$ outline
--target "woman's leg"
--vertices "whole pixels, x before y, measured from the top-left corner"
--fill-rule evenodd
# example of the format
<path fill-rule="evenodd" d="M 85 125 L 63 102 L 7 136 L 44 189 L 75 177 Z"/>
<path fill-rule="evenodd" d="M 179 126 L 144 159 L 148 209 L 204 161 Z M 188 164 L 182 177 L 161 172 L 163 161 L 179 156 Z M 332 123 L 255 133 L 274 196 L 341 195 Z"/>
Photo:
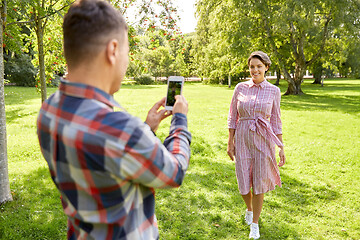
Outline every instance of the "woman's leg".
<path fill-rule="evenodd" d="M 248 212 L 249 211 L 253 211 L 253 202 L 252 197 L 252 193 L 251 191 L 246 195 L 242 195 L 242 197 L 247 207 Z"/>
<path fill-rule="evenodd" d="M 255 193 L 252 197 L 253 216 L 253 223 L 259 224 L 258 223 L 261 212 L 263 204 L 264 196 L 264 194 L 261 194 L 255 195 Z"/>

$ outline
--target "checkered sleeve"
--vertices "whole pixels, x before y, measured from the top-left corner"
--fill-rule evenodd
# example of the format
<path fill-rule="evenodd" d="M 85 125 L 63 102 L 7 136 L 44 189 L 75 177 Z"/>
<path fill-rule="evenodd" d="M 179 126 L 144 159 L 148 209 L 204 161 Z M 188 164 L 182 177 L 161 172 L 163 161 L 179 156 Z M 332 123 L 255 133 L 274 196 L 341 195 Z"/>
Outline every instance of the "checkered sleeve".
<path fill-rule="evenodd" d="M 175 114 L 172 119 L 169 135 L 163 143 L 153 134 L 150 128 L 147 124 L 143 123 L 137 118 L 131 119 L 131 126 L 136 126 L 132 130 L 124 150 L 119 156 L 120 167 L 119 172 L 121 178 L 153 188 L 159 188 L 176 187 L 180 186 L 182 182 L 189 164 L 191 135 L 187 128 L 187 119 L 185 115 L 181 114 Z"/>

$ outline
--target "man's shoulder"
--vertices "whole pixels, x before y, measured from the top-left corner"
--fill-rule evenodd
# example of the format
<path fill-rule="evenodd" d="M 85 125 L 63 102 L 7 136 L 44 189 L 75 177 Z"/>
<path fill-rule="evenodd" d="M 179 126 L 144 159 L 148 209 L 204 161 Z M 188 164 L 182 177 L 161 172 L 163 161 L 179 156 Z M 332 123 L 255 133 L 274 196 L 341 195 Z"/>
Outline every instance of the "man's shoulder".
<path fill-rule="evenodd" d="M 119 112 L 108 112 L 104 114 L 104 115 L 100 117 L 102 118 L 101 123 L 107 126 L 113 127 L 121 129 L 129 129 L 136 128 L 144 124 L 138 117 L 136 117 L 125 111 L 121 111 Z"/>
<path fill-rule="evenodd" d="M 80 98 L 62 95 L 57 92 L 44 102 L 41 111 L 41 113 L 52 119 L 57 119 L 69 128 L 80 130 L 83 131 L 87 130 L 89 134 L 102 135 L 117 137 L 122 134 L 126 133 L 131 135 L 138 127 L 142 128 L 144 124 L 138 117 L 136 117 L 125 111 L 115 111 L 109 106 L 102 102 L 96 101 L 90 98 Z"/>

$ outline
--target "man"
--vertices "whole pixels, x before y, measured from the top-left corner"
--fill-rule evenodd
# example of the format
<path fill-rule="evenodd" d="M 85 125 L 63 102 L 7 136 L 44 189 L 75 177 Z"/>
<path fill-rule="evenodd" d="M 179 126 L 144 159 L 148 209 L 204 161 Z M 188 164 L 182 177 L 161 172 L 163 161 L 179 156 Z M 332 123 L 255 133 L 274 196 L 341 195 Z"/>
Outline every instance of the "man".
<path fill-rule="evenodd" d="M 48 164 L 52 178 L 61 194 L 64 211 L 68 218 L 68 239 L 158 239 L 159 235 L 154 211 L 155 207 L 154 188 L 178 187 L 182 183 L 189 160 L 191 135 L 187 129 L 187 102 L 183 96 L 176 96 L 170 130 L 170 134 L 163 143 L 154 135 L 161 121 L 170 115 L 164 109 L 160 110 L 165 102 L 165 98 L 155 104 L 148 114 L 145 123 L 125 111 L 114 112 L 113 107 L 122 107 L 114 101 L 112 95 L 119 90 L 128 65 L 128 51 L 127 26 L 121 14 L 105 1 L 97 0 L 81 0 L 72 5 L 65 17 L 63 22 L 65 56 L 68 66 L 67 81 L 62 81 L 58 91 L 43 104 L 38 117 L 38 136 L 42 152 Z"/>

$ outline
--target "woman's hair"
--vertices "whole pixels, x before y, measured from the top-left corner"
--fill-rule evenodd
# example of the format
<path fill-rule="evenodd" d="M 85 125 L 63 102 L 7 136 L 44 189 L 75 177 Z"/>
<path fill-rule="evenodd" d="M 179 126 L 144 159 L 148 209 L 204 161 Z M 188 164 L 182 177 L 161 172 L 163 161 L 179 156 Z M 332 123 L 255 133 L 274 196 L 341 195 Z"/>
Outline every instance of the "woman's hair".
<path fill-rule="evenodd" d="M 128 28 L 126 23 L 120 12 L 113 7 L 108 2 L 101 0 L 77 0 L 70 8 L 64 18 L 63 27 L 64 47 L 65 57 L 69 67 L 75 67 L 79 64 L 88 61 L 90 61 L 99 54 L 101 50 L 105 47 L 109 40 L 115 38 L 121 41 L 123 41 Z"/>
<path fill-rule="evenodd" d="M 248 66 L 250 65 L 250 61 L 252 58 L 256 58 L 260 60 L 266 67 L 270 67 L 271 65 L 271 61 L 268 55 L 265 53 L 261 51 L 256 51 L 252 53 L 251 53 L 248 59 Z"/>

